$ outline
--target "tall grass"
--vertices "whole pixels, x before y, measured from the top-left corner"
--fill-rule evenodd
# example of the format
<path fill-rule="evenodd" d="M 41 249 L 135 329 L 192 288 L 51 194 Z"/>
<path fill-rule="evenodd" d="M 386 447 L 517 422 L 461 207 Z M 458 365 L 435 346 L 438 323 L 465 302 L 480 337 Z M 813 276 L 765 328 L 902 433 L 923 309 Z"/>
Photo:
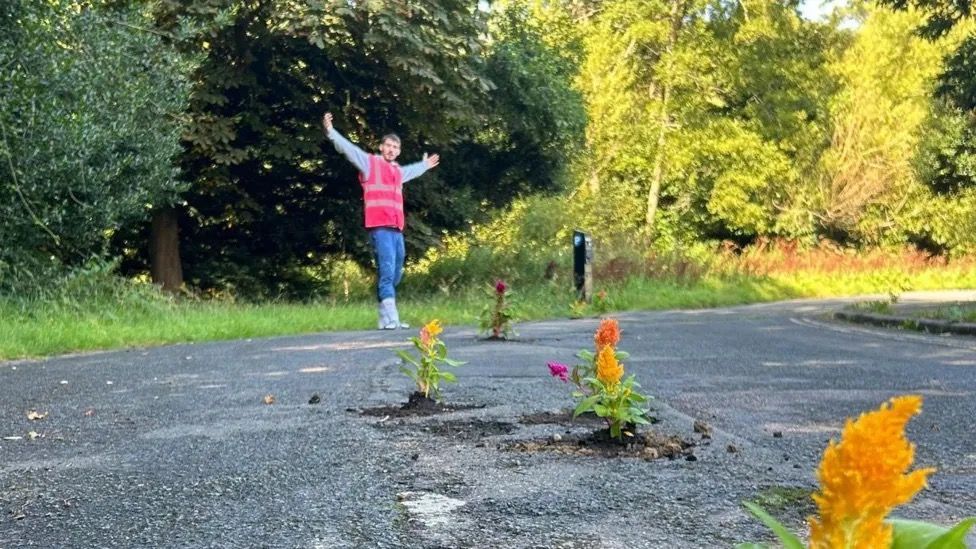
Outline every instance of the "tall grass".
<path fill-rule="evenodd" d="M 708 254 L 640 254 L 622 247 L 604 251 L 594 270 L 595 290 L 605 292 L 606 311 L 714 307 L 801 297 L 821 297 L 875 293 L 896 294 L 909 290 L 976 287 L 975 259 L 932 258 L 908 248 L 857 252 L 824 244 L 808 250 L 783 241 L 771 241 L 743 250 L 726 245 Z M 375 328 L 376 305 L 366 289 L 315 303 L 237 303 L 225 300 L 176 299 L 160 293 L 148 284 L 115 279 L 104 270 L 95 270 L 65 281 L 57 291 L 27 298 L 0 298 L 0 360 L 80 351 L 340 330 L 363 330 Z M 475 325 L 486 302 L 484 287 L 496 276 L 517 275 L 510 279 L 523 319 L 563 318 L 576 314 L 600 313 L 594 306 L 572 308 L 575 300 L 567 258 L 549 259 L 543 248 L 536 248 L 530 261 L 524 253 L 514 262 L 500 262 L 502 273 L 482 264 L 474 270 L 482 280 L 448 274 L 454 270 L 465 270 L 464 258 L 452 257 L 450 268 L 432 269 L 437 279 L 414 270 L 399 300 L 403 318 L 418 324 L 437 317 L 448 325 Z M 369 273 L 355 272 L 349 276 L 367 277 Z M 370 288 L 359 279 L 357 288 Z M 479 261 L 491 258 L 481 253 Z"/>

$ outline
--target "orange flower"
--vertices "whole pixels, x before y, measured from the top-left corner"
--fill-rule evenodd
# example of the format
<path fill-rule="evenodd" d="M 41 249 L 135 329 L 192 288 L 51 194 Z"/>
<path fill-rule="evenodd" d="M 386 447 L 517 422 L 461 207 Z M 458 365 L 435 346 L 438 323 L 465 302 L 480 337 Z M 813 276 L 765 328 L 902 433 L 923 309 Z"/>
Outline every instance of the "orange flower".
<path fill-rule="evenodd" d="M 420 329 L 420 340 L 425 347 L 431 347 L 436 338 L 443 330 L 438 320 L 434 319 Z"/>
<path fill-rule="evenodd" d="M 842 433 L 840 442 L 832 441 L 824 453 L 818 472 L 821 490 L 812 496 L 819 510 L 819 516 L 808 519 L 811 529 L 810 549 L 858 548 L 889 547 L 893 538 L 892 527 L 882 522 L 892 509 L 911 500 L 916 493 L 927 485 L 926 477 L 935 470 L 928 468 L 907 472 L 914 460 L 914 445 L 905 437 L 904 428 L 910 418 L 920 412 L 922 400 L 917 394 L 893 398 L 875 411 L 864 413 L 855 421 L 848 419 Z"/>
<path fill-rule="evenodd" d="M 624 368 L 618 361 L 615 356 L 614 349 L 609 345 L 605 345 L 599 352 L 596 361 L 596 376 L 605 386 L 610 387 L 616 385 L 620 380 L 624 373 Z"/>
<path fill-rule="evenodd" d="M 616 346 L 620 339 L 620 329 L 617 320 L 613 319 L 603 319 L 600 324 L 594 336 L 597 353 L 604 347 L 609 346 Z"/>

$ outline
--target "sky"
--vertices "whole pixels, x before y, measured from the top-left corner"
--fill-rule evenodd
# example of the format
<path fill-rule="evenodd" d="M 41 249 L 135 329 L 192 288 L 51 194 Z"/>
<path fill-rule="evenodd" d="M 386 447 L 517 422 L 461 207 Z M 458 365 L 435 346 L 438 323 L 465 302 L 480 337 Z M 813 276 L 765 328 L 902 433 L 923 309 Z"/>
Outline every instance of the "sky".
<path fill-rule="evenodd" d="M 828 15 L 835 5 L 841 4 L 843 0 L 804 0 L 801 4 L 800 12 L 803 17 L 809 20 L 819 20 L 824 18 Z"/>

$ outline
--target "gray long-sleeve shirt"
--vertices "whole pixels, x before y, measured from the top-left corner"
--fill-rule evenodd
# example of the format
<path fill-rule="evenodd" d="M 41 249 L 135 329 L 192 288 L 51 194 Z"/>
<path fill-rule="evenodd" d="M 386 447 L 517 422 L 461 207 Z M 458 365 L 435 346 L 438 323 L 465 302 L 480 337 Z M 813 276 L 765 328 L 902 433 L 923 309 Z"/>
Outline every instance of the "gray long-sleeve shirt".
<path fill-rule="evenodd" d="M 333 127 L 328 130 L 327 136 L 334 145 L 337 151 L 347 158 L 363 175 L 363 177 L 368 179 L 370 168 L 369 157 L 370 155 L 344 137 Z M 427 166 L 424 161 L 420 161 L 404 166 L 400 166 L 402 177 L 402 184 L 410 180 L 419 177 L 427 171 Z"/>

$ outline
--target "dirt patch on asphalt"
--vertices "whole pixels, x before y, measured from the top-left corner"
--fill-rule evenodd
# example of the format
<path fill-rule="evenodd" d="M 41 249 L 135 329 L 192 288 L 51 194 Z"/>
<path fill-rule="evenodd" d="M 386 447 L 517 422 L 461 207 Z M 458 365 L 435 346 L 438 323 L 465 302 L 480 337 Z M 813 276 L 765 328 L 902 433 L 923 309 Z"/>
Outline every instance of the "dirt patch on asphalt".
<path fill-rule="evenodd" d="M 398 406 L 384 406 L 361 409 L 347 409 L 347 411 L 356 412 L 366 416 L 385 417 L 397 418 L 402 417 L 428 416 L 462 410 L 482 408 L 485 405 L 457 404 L 447 404 L 433 400 L 417 392 L 410 395 L 408 402 Z"/>
<path fill-rule="evenodd" d="M 500 449 L 509 451 L 534 453 L 543 452 L 571 455 L 605 457 L 609 458 L 626 457 L 650 460 L 662 458 L 675 459 L 697 460 L 693 452 L 695 444 L 674 435 L 668 435 L 651 430 L 636 433 L 633 437 L 625 436 L 622 442 L 610 437 L 607 429 L 601 429 L 593 432 L 579 435 L 569 434 L 555 434 L 545 439 L 512 442 L 499 445 Z"/>
<path fill-rule="evenodd" d="M 585 413 L 573 418 L 573 410 L 568 409 L 557 412 L 540 412 L 524 415 L 519 418 L 518 423 L 525 425 L 556 424 L 570 426 L 581 426 L 598 428 L 606 425 L 606 421 L 592 413 Z M 649 422 L 652 424 L 658 423 L 657 418 L 652 417 L 648 417 Z"/>
<path fill-rule="evenodd" d="M 514 424 L 500 421 L 473 419 L 461 419 L 420 425 L 410 422 L 389 422 L 377 423 L 376 426 L 382 428 L 405 429 L 420 435 L 429 435 L 448 438 L 457 441 L 478 441 L 487 437 L 510 434 L 518 428 Z"/>

